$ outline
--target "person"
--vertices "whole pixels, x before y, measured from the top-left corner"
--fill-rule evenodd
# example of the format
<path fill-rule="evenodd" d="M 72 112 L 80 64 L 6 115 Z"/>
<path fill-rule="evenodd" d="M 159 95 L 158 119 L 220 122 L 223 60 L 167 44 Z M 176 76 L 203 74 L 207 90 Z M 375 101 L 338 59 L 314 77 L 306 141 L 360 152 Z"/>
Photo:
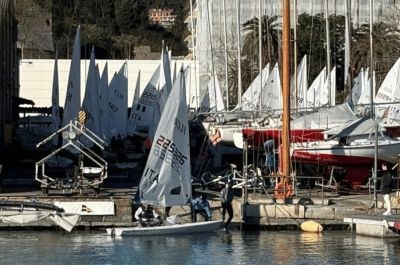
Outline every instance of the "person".
<path fill-rule="evenodd" d="M 391 171 L 388 171 L 386 163 L 383 163 L 382 166 L 382 175 L 381 186 L 381 190 L 383 197 L 384 203 L 386 206 L 386 211 L 382 214 L 385 215 L 391 215 L 391 206 L 390 197 L 392 182 L 392 176 L 390 172 Z"/>
<path fill-rule="evenodd" d="M 149 204 L 145 204 L 147 205 L 142 205 L 136 210 L 135 215 L 135 219 L 139 221 L 140 225 L 143 227 L 156 226 L 161 224 L 160 217 L 155 211 L 151 205 Z"/>
<path fill-rule="evenodd" d="M 221 192 L 221 198 L 220 196 L 221 201 L 222 211 L 222 221 L 225 222 L 224 227 L 227 230 L 233 218 L 233 210 L 232 203 L 234 195 L 234 193 L 231 182 L 229 180 L 225 185 Z M 228 218 L 226 222 L 225 221 L 225 215 L 227 211 L 228 213 Z"/>
<path fill-rule="evenodd" d="M 209 203 L 207 199 L 207 195 L 204 193 L 199 197 L 197 198 L 192 200 L 191 203 L 192 222 L 196 222 L 197 220 L 197 214 L 200 214 L 204 216 L 206 220 L 206 221 L 210 221 L 212 217 L 210 204 Z"/>

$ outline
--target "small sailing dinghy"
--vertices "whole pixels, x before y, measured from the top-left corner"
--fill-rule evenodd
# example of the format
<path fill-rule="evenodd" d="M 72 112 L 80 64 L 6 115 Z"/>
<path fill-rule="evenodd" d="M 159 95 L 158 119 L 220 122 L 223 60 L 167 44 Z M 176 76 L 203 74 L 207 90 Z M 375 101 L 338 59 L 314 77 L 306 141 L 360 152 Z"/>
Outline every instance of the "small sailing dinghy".
<path fill-rule="evenodd" d="M 164 207 L 188 205 L 192 196 L 190 154 L 188 116 L 188 111 L 186 101 L 185 71 L 181 68 L 179 75 L 175 82 L 171 92 L 167 100 L 158 125 L 147 162 L 139 186 L 139 196 L 141 204 L 149 204 Z M 209 232 L 217 230 L 222 224 L 222 221 L 209 221 L 177 224 L 173 222 L 168 222 L 171 218 L 167 218 L 165 225 L 152 227 L 130 227 L 108 228 L 107 233 L 112 236 L 184 234 L 202 232 Z"/>

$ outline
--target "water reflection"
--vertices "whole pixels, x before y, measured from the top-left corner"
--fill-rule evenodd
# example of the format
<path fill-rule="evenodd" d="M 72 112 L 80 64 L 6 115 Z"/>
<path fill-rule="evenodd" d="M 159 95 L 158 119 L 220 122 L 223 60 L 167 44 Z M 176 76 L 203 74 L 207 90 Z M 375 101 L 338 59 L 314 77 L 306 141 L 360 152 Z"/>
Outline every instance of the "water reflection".
<path fill-rule="evenodd" d="M 185 236 L 164 236 L 112 238 L 103 233 L 81 233 L 65 234 L 54 232 L 0 232 L 0 248 L 8 250 L 0 252 L 1 264 L 48 264 L 57 265 L 66 264 L 83 265 L 100 264 L 104 265 L 111 264 L 223 264 L 227 265 L 242 264 L 331 264 L 400 264 L 400 239 L 386 240 L 379 238 L 356 236 L 347 231 L 327 231 L 322 234 L 304 233 L 299 231 L 255 232 L 246 232 L 232 231 L 227 233 L 223 232 Z"/>

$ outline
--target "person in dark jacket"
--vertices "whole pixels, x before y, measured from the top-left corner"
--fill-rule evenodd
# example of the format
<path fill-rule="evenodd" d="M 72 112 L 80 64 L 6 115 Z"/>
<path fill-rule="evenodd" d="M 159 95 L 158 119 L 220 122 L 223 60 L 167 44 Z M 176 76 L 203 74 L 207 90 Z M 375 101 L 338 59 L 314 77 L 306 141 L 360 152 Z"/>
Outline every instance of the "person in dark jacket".
<path fill-rule="evenodd" d="M 233 218 L 233 210 L 232 203 L 234 195 L 234 190 L 233 190 L 231 182 L 227 182 L 224 188 L 222 189 L 221 194 L 220 201 L 221 199 L 222 213 L 222 221 L 225 222 L 224 227 L 227 230 Z M 226 222 L 225 221 L 225 215 L 227 211 L 229 216 Z"/>
<path fill-rule="evenodd" d="M 384 162 L 382 165 L 382 172 L 381 189 L 383 197 L 384 203 L 386 206 L 386 211 L 382 214 L 385 215 L 391 215 L 391 209 L 390 194 L 392 191 L 391 187 L 392 185 L 392 176 L 390 171 L 388 171 L 387 166 Z"/>
<path fill-rule="evenodd" d="M 197 222 L 197 214 L 201 214 L 205 219 L 207 221 L 211 221 L 212 216 L 211 211 L 210 203 L 208 202 L 206 194 L 202 194 L 201 196 L 197 198 L 192 200 L 191 203 L 192 222 Z"/>
<path fill-rule="evenodd" d="M 153 226 L 157 226 L 161 224 L 160 220 L 160 216 L 158 215 L 150 204 L 145 204 L 147 205 L 142 205 L 136 210 L 135 215 L 135 219 L 139 221 L 140 226 L 145 227 Z"/>

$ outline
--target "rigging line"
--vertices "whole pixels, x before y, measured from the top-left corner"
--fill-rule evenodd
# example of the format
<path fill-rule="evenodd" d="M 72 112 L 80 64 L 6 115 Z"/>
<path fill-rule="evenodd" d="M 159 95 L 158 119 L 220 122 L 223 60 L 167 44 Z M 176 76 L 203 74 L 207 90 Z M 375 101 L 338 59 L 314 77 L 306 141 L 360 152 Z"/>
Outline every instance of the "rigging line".
<path fill-rule="evenodd" d="M 276 202 L 271 196 L 268 192 L 269 191 L 265 188 L 263 183 L 261 183 L 260 186 L 269 198 L 272 201 L 276 208 L 278 210 L 283 214 L 285 215 L 285 212 L 288 216 L 288 220 L 289 218 L 293 220 L 294 220 L 299 227 L 301 227 L 301 223 L 296 219 L 300 219 L 300 218 L 293 216 L 288 210 L 284 208 L 280 205 L 276 203 Z"/>

